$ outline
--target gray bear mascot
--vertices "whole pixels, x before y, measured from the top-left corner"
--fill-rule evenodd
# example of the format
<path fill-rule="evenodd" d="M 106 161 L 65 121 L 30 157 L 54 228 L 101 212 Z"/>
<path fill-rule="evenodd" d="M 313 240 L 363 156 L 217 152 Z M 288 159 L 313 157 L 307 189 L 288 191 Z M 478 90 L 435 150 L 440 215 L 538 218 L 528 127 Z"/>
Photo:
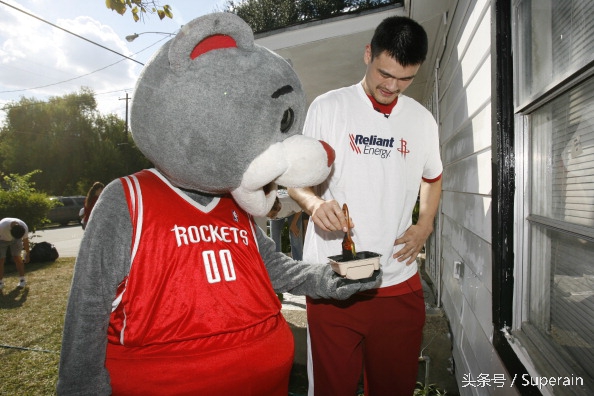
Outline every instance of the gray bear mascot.
<path fill-rule="evenodd" d="M 294 350 L 292 334 L 282 315 L 277 293 L 287 292 L 319 298 L 345 299 L 357 292 L 378 286 L 380 275 L 360 281 L 346 280 L 335 274 L 327 263 L 305 263 L 276 252 L 273 241 L 254 223 L 254 216 L 265 216 L 275 202 L 277 184 L 290 187 L 313 186 L 323 181 L 331 170 L 335 152 L 326 144 L 300 135 L 305 115 L 305 96 L 298 77 L 286 60 L 254 43 L 252 31 L 244 21 L 230 13 L 214 13 L 189 22 L 149 60 L 137 83 L 131 110 L 131 131 L 136 144 L 155 167 L 113 181 L 105 188 L 90 217 L 76 262 L 66 315 L 57 389 L 59 395 L 287 395 Z"/>

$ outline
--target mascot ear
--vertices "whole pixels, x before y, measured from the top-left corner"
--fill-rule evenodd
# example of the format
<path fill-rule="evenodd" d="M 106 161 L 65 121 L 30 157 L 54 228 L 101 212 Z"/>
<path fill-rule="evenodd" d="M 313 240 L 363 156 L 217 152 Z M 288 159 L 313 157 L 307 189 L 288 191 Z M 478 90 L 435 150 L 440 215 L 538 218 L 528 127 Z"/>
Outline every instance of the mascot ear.
<path fill-rule="evenodd" d="M 181 30 L 171 42 L 168 55 L 171 68 L 175 72 L 180 72 L 186 69 L 191 64 L 192 60 L 205 53 L 212 50 L 235 47 L 249 51 L 254 49 L 254 39 L 252 30 L 241 18 L 232 13 L 225 12 L 209 14 L 198 18 L 183 26 Z"/>
<path fill-rule="evenodd" d="M 203 54 L 211 50 L 227 48 L 237 47 L 236 41 L 232 37 L 227 35 L 217 34 L 206 38 L 201 41 L 195 46 L 190 55 L 190 59 L 194 59 Z"/>

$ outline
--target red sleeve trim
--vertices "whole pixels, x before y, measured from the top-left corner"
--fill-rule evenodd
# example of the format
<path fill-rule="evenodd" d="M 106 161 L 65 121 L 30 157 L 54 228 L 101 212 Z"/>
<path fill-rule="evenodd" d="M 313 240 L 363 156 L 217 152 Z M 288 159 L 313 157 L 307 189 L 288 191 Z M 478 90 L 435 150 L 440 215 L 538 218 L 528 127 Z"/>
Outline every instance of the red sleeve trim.
<path fill-rule="evenodd" d="M 442 174 L 439 175 L 439 176 L 433 179 L 428 179 L 423 177 L 422 180 L 428 183 L 432 183 L 436 182 L 440 180 L 442 176 Z"/>

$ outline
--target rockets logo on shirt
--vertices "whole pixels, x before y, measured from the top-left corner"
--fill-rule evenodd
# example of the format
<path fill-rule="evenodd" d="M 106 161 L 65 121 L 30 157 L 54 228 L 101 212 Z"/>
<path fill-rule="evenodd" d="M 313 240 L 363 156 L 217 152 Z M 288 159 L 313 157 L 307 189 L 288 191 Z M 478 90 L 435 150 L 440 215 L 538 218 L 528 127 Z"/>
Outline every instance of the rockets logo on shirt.
<path fill-rule="evenodd" d="M 176 223 L 171 230 L 174 234 L 178 248 L 179 246 L 200 243 L 216 243 L 220 242 L 237 244 L 242 243 L 247 246 L 249 245 L 249 235 L 247 231 L 236 227 L 220 226 L 211 224 L 195 225 L 191 225 L 187 227 L 179 226 Z"/>
<path fill-rule="evenodd" d="M 380 138 L 376 135 L 366 136 L 359 134 L 349 134 L 350 146 L 353 152 L 357 154 L 371 155 L 378 156 L 382 158 L 389 158 L 394 148 L 395 137 L 392 137 L 388 139 Z M 406 154 L 410 152 L 407 147 L 407 143 L 404 139 L 400 139 L 400 147 L 397 149 L 405 159 L 406 158 Z"/>
<path fill-rule="evenodd" d="M 396 149 L 399 151 L 403 157 L 404 158 L 406 158 L 406 156 L 410 151 L 407 147 L 407 141 L 401 138 L 400 141 L 400 147 Z"/>

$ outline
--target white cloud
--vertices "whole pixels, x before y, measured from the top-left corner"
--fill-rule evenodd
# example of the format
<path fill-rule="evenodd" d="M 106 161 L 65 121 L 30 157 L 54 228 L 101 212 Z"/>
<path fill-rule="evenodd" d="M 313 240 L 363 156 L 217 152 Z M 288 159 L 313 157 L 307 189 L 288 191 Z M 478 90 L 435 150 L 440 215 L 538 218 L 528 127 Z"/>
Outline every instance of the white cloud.
<path fill-rule="evenodd" d="M 125 96 L 125 90 L 131 90 L 141 69 L 140 65 L 119 55 L 99 46 L 100 45 L 127 56 L 132 56 L 124 39 L 109 26 L 89 16 L 80 16 L 70 19 L 60 19 L 54 24 L 98 44 L 97 45 L 63 31 L 17 11 L 9 9 L 0 14 L 0 103 L 4 104 L 10 101 L 18 101 L 21 96 L 32 97 L 43 100 L 51 96 L 59 96 L 77 91 L 83 86 L 93 89 L 97 95 L 98 107 L 102 113 L 115 112 L 122 117 L 125 112 L 125 104 L 117 99 Z"/>
<path fill-rule="evenodd" d="M 41 100 L 78 91 L 82 85 L 95 91 L 99 111 L 104 114 L 115 113 L 121 118 L 125 118 L 126 91 L 131 96 L 142 66 L 105 49 L 74 36 L 35 18 L 0 3 L 0 109 L 7 103 L 19 100 L 22 96 Z M 161 2 L 173 6 L 174 18 L 161 20 L 155 15 L 148 15 L 143 22 L 134 23 L 129 12 L 122 16 L 106 8 L 102 0 L 83 1 L 71 0 L 57 0 L 50 2 L 46 0 L 2 0 L 18 8 L 117 52 L 136 59 L 143 63 L 165 42 L 166 37 L 162 35 L 146 34 L 129 44 L 124 38 L 128 34 L 156 31 L 163 32 L 173 32 L 190 20 L 203 14 L 223 9 L 227 0 L 177 0 L 173 2 Z M 0 127 L 6 113 L 0 110 Z"/>

